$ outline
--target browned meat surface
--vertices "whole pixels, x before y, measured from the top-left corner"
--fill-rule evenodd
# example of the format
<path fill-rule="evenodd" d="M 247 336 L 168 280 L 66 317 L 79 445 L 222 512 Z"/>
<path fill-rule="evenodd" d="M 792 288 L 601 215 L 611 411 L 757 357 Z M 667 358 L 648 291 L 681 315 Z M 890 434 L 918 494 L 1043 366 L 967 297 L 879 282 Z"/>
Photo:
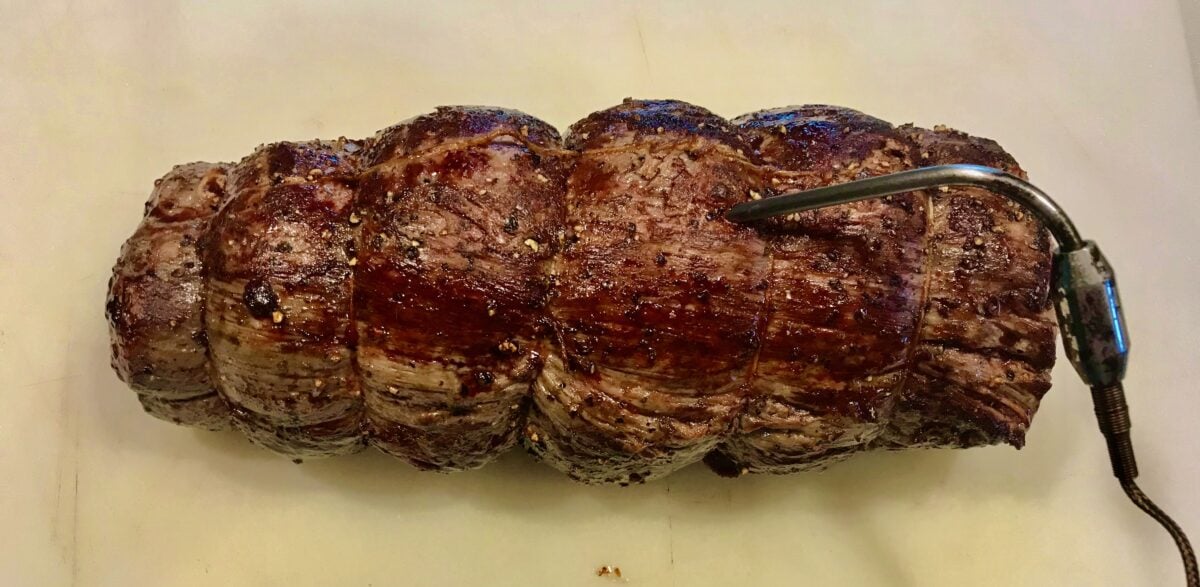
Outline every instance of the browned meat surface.
<path fill-rule="evenodd" d="M 1020 447 L 1039 402 L 1050 386 L 1050 370 L 1055 360 L 1055 324 L 1049 300 L 1050 236 L 1034 219 L 1006 199 L 977 188 L 945 188 L 932 194 L 928 234 L 927 301 L 906 382 L 895 414 L 879 444 L 891 448 L 918 446 L 972 446 L 1005 442 Z M 970 163 L 991 166 L 1025 177 L 1023 169 L 994 142 L 940 127 L 936 131 L 904 126 L 901 130 L 917 145 L 921 166 L 954 163 Z"/>
<path fill-rule="evenodd" d="M 750 401 L 722 451 L 708 461 L 723 472 L 787 472 L 820 466 L 863 449 L 881 434 L 893 411 L 922 307 L 923 268 L 927 210 L 925 194 L 907 194 L 792 215 L 763 228 L 772 267 L 767 289 L 767 317 Z M 913 146 L 890 124 L 849 109 L 813 106 L 757 112 L 736 120 L 770 167 L 772 192 L 806 189 L 912 168 Z"/>
<path fill-rule="evenodd" d="M 548 284 L 546 266 L 557 250 L 562 222 L 562 193 L 573 156 L 562 149 L 558 133 L 546 123 L 514 111 L 477 108 L 445 109 L 384 130 L 367 154 L 358 204 L 361 219 L 356 305 L 358 352 L 367 408 L 366 428 L 374 445 L 421 468 L 455 470 L 478 467 L 513 446 L 524 413 L 531 382 L 540 368 L 549 330 L 544 315 Z"/>
<path fill-rule="evenodd" d="M 229 420 L 229 408 L 216 397 L 206 354 L 203 313 L 206 290 L 202 244 L 213 216 L 227 200 L 227 164 L 194 163 L 178 166 L 155 183 L 141 224 L 123 247 L 112 276 L 106 306 L 112 344 L 112 365 L 120 377 L 137 393 L 146 411 L 157 417 L 180 424 L 210 429 L 223 429 Z"/>
<path fill-rule="evenodd" d="M 894 126 L 851 109 L 815 105 L 757 112 L 731 121 L 681 101 L 628 101 L 573 124 L 564 142 L 547 123 L 514 110 L 451 106 L 388 128 L 369 141 L 278 143 L 260 148 L 236 166 L 200 164 L 179 167 L 156 185 L 143 223 L 121 251 L 109 292 L 114 367 L 151 414 L 183 424 L 217 429 L 230 421 L 257 443 L 289 456 L 341 455 L 371 444 L 420 468 L 448 471 L 479 467 L 520 442 L 535 456 L 581 481 L 626 484 L 657 478 L 703 458 L 721 474 L 782 473 L 821 467 L 865 449 L 1009 443 L 1020 447 L 1054 362 L 1054 326 L 1048 305 L 1050 238 L 1034 220 L 1000 198 L 971 188 L 899 195 L 740 226 L 723 218 L 737 202 L 921 166 L 964 162 L 1023 172 L 995 143 L 953 131 Z"/>
<path fill-rule="evenodd" d="M 233 410 L 234 423 L 255 442 L 278 451 L 301 456 L 319 456 L 353 452 L 362 446 L 360 429 L 361 393 L 351 354 L 354 239 L 352 221 L 359 143 L 342 139 L 335 142 L 277 143 L 260 148 L 231 170 L 229 188 L 234 197 L 213 222 L 208 245 L 209 280 L 206 319 L 213 369 L 218 389 Z"/>
<path fill-rule="evenodd" d="M 744 154 L 749 147 L 729 123 L 703 109 L 678 102 L 629 102 L 589 117 L 572 127 L 567 144 L 581 153 L 566 190 L 568 240 L 555 265 L 555 289 L 549 310 L 563 346 L 551 351 L 535 387 L 533 411 L 525 435 L 527 447 L 574 478 L 591 481 L 634 482 L 661 476 L 702 458 L 728 430 L 743 401 L 755 351 L 769 264 L 762 239 L 751 229 L 724 221 L 722 212 L 760 189 L 757 171 Z"/>

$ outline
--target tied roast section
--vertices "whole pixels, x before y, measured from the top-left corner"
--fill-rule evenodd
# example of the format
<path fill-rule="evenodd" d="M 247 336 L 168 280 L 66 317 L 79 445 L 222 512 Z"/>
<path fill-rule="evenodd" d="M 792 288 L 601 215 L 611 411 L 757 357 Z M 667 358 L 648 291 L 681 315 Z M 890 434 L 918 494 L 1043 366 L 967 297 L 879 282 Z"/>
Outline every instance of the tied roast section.
<path fill-rule="evenodd" d="M 121 250 L 106 303 L 115 369 L 153 416 L 210 430 L 233 426 L 264 447 L 297 458 L 347 454 L 371 445 L 425 470 L 475 469 L 520 443 L 536 457 L 580 481 L 625 484 L 654 479 L 702 459 L 720 474 L 784 473 L 821 467 L 864 450 L 1008 443 L 1019 446 L 1050 380 L 1055 332 L 1048 296 L 1051 243 L 1045 230 L 1013 204 L 974 188 L 944 188 L 796 214 L 746 227 L 725 221 L 724 212 L 739 202 L 928 165 L 971 162 L 1024 173 L 996 143 L 943 128 L 898 127 L 845 107 L 809 106 L 764 110 L 731 121 L 684 102 L 631 100 L 578 121 L 563 138 L 552 126 L 516 110 L 449 106 L 383 130 L 371 139 L 271 143 L 236 164 L 180 165 L 156 183 L 142 223 Z"/>

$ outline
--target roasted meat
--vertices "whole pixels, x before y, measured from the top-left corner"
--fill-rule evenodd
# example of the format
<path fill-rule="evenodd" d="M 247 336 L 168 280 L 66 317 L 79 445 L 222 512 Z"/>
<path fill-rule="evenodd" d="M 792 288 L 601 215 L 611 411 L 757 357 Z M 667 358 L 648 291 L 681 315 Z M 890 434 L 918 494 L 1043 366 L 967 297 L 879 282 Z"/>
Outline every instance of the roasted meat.
<path fill-rule="evenodd" d="M 531 383 L 540 370 L 552 330 L 545 313 L 548 267 L 558 247 L 557 234 L 562 225 L 562 193 L 574 155 L 561 147 L 557 130 L 527 115 L 502 109 L 447 108 L 382 131 L 367 151 L 359 189 L 360 220 L 355 301 L 358 334 L 357 357 L 367 411 L 361 429 L 374 445 L 421 468 L 452 470 L 478 467 L 514 445 L 525 415 Z"/>
<path fill-rule="evenodd" d="M 178 167 L 156 184 L 144 221 L 122 250 L 107 298 L 115 368 L 153 415 L 182 424 L 216 429 L 232 424 L 261 446 L 297 458 L 345 454 L 370 444 L 423 469 L 450 471 L 480 467 L 519 442 L 536 457 L 580 481 L 625 484 L 650 480 L 702 459 L 720 474 L 782 473 L 819 468 L 864 450 L 1008 443 L 1019 447 L 1049 381 L 1055 332 L 1048 296 L 1051 242 L 1036 220 L 999 197 L 970 187 L 915 192 L 740 225 L 725 221 L 724 212 L 739 202 L 922 166 L 969 162 L 1024 173 L 996 143 L 944 128 L 897 127 L 848 108 L 808 106 L 759 111 L 730 121 L 683 101 L 629 101 L 576 122 L 563 139 L 552 126 L 515 110 L 450 106 L 385 129 L 370 139 L 267 144 L 236 165 L 199 163 Z"/>
<path fill-rule="evenodd" d="M 231 411 L 213 383 L 203 310 L 208 286 L 204 271 L 204 245 L 212 217 L 228 201 L 227 182 L 229 164 L 194 163 L 178 166 L 155 183 L 141 224 L 124 245 L 110 280 L 106 311 L 110 326 L 113 369 L 137 394 L 145 410 L 155 416 L 180 424 L 216 430 L 227 427 Z"/>

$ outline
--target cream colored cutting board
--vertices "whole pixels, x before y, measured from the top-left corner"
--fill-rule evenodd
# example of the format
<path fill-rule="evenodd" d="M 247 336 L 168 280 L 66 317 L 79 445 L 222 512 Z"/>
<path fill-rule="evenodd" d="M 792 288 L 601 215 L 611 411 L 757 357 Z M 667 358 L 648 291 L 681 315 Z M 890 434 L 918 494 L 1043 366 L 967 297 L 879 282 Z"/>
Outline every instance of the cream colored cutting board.
<path fill-rule="evenodd" d="M 729 116 L 764 107 L 811 102 L 846 104 L 895 122 L 944 123 L 998 139 L 1106 250 L 1121 276 L 1135 352 L 1128 382 L 1145 487 L 1200 539 L 1200 268 L 1200 188 L 1200 115 L 1175 0 L 873 3 L 566 3 L 468 2 L 421 6 L 406 3 L 264 2 L 2 2 L 0 8 L 0 382 L 0 585 L 608 585 L 616 579 L 594 575 L 600 565 L 619 565 L 629 585 L 1179 585 L 1181 567 L 1166 535 L 1129 505 L 1111 478 L 1087 394 L 1064 361 L 1023 451 L 1001 448 L 863 456 L 822 474 L 725 481 L 696 466 L 662 482 L 627 489 L 584 487 L 515 453 L 480 471 L 449 476 L 420 473 L 374 453 L 297 466 L 252 447 L 235 435 L 195 433 L 147 418 L 109 369 L 102 295 L 118 247 L 136 225 L 151 182 L 177 161 L 237 159 L 263 140 L 358 136 L 442 104 L 495 104 L 523 109 L 562 127 L 625 96 L 682 98 Z"/>

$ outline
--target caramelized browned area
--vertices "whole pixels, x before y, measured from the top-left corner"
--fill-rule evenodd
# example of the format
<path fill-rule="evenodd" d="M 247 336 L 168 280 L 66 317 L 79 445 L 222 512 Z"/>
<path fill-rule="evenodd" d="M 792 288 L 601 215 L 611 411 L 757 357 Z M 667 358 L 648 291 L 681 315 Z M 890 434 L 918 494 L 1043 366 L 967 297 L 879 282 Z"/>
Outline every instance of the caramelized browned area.
<path fill-rule="evenodd" d="M 255 442 L 279 451 L 302 456 L 318 456 L 353 452 L 362 446 L 358 422 L 361 413 L 360 386 L 353 367 L 350 345 L 352 340 L 351 307 L 355 248 L 352 220 L 359 143 L 341 140 L 333 142 L 279 143 L 262 147 L 233 168 L 230 185 L 234 198 L 214 222 L 208 246 L 209 281 L 206 319 L 217 387 L 233 409 L 234 423 Z"/>
<path fill-rule="evenodd" d="M 1020 446 L 1040 399 L 1050 387 L 1049 371 L 1054 362 L 1055 323 L 1049 305 L 1050 245 L 1048 233 L 1030 216 L 1004 198 L 976 188 L 962 187 L 934 191 L 929 231 L 928 300 L 907 381 L 897 412 L 880 443 L 887 447 L 926 446 L 970 446 L 1002 442 Z M 995 142 L 941 127 L 934 131 L 904 126 L 903 130 L 917 146 L 921 164 L 971 163 L 995 167 L 1023 177 L 1025 172 Z"/>
<path fill-rule="evenodd" d="M 536 456 L 582 482 L 639 483 L 703 458 L 720 473 L 788 472 L 820 467 L 866 449 L 1020 443 L 1050 379 L 1055 331 L 1048 304 L 1049 236 L 1033 219 L 995 195 L 968 188 L 899 195 L 740 226 L 723 219 L 735 203 L 925 165 L 972 162 L 1023 173 L 995 143 L 946 129 L 899 128 L 845 107 L 809 106 L 762 111 L 730 121 L 683 101 L 627 101 L 574 124 L 564 143 L 552 126 L 518 111 L 451 106 L 391 127 L 369 141 L 278 143 L 260 148 L 236 166 L 197 164 L 179 167 L 156 184 L 146 217 L 117 260 L 107 305 L 116 372 L 137 391 L 147 412 L 183 424 L 217 429 L 231 421 L 255 442 L 292 457 L 351 453 L 368 443 L 424 469 L 459 470 L 481 466 L 520 441 Z"/>
<path fill-rule="evenodd" d="M 740 407 L 755 351 L 768 265 L 763 242 L 751 229 L 724 221 L 724 211 L 760 188 L 755 167 L 735 149 L 737 134 L 731 124 L 708 112 L 681 102 L 630 102 L 595 114 L 574 126 L 567 144 L 584 146 L 566 192 L 568 242 L 555 265 L 557 286 L 549 309 L 563 346 L 552 351 L 534 393 L 535 407 L 526 433 L 527 447 L 577 479 L 628 483 L 660 476 L 702 458 L 728 429 Z"/>
<path fill-rule="evenodd" d="M 761 232 L 768 241 L 772 270 L 767 289 L 768 311 L 751 400 L 721 456 L 709 460 L 714 463 L 736 463 L 737 470 L 782 472 L 812 468 L 862 449 L 882 432 L 893 407 L 921 309 L 927 207 L 925 194 L 906 194 L 796 214 L 765 224 Z M 772 171 L 770 183 L 774 192 L 808 189 L 911 168 L 914 151 L 904 137 L 887 123 L 852 110 L 825 106 L 761 111 L 736 119 Z"/>
<path fill-rule="evenodd" d="M 556 130 L 536 119 L 516 112 L 491 109 L 444 109 L 385 130 L 368 153 L 357 207 L 362 218 L 356 302 L 359 352 L 368 409 L 367 428 L 375 445 L 422 468 L 455 470 L 480 466 L 512 446 L 525 408 L 530 382 L 540 368 L 548 326 L 543 317 L 548 284 L 544 266 L 559 248 L 562 222 L 562 193 L 573 155 L 561 148 Z"/>
<path fill-rule="evenodd" d="M 230 410 L 218 399 L 209 372 L 203 311 L 206 292 L 202 246 L 211 218 L 227 200 L 226 181 L 228 164 L 194 163 L 177 167 L 156 182 L 140 226 L 123 247 L 110 281 L 106 309 L 112 343 L 112 364 L 118 375 L 136 391 L 147 413 L 175 423 L 211 429 L 225 428 Z"/>

